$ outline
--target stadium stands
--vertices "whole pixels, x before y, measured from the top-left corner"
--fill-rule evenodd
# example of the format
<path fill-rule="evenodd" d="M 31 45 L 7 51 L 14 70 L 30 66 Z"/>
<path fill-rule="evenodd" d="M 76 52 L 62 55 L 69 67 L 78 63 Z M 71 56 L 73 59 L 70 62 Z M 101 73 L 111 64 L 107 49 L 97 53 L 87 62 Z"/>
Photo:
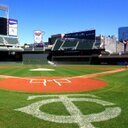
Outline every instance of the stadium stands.
<path fill-rule="evenodd" d="M 92 49 L 100 49 L 101 42 L 99 40 L 95 40 L 95 43 L 94 41 Z"/>
<path fill-rule="evenodd" d="M 63 41 L 63 43 L 60 48 L 61 49 L 67 50 L 68 49 L 75 50 L 76 49 L 79 42 L 75 39 L 65 39 L 67 40 Z"/>
<path fill-rule="evenodd" d="M 16 37 L 12 37 L 0 35 L 0 45 L 18 45 L 19 43 L 18 38 Z"/>
<path fill-rule="evenodd" d="M 18 51 L 22 51 L 24 50 L 20 47 L 19 46 L 18 38 L 15 38 L 7 36 L 0 35 L 0 51 L 16 51 L 14 52 Z"/>
<path fill-rule="evenodd" d="M 53 51 L 59 50 L 59 49 L 62 44 L 64 40 L 60 39 L 56 39 L 53 47 L 52 50 Z"/>
<path fill-rule="evenodd" d="M 100 48 L 100 41 L 96 41 L 96 40 L 92 38 L 93 39 L 88 39 L 72 38 L 60 38 L 56 39 L 53 47 L 50 54 L 49 53 L 48 60 L 50 60 L 56 63 L 63 63 L 68 64 L 68 63 L 72 64 L 71 63 L 75 64 L 80 63 L 85 64 L 89 64 L 93 63 L 98 64 L 99 62 L 98 57 L 101 53 L 102 50 L 105 50 Z"/>
<path fill-rule="evenodd" d="M 13 45 L 19 44 L 18 38 L 8 37 L 4 37 L 6 44 Z"/>
<path fill-rule="evenodd" d="M 52 50 L 54 51 L 59 50 L 88 50 L 93 48 L 93 45 L 95 41 L 93 40 L 78 39 L 57 39 L 54 44 L 54 46 Z"/>
<path fill-rule="evenodd" d="M 0 45 L 4 45 L 4 41 L 2 37 L 0 37 Z"/>
<path fill-rule="evenodd" d="M 81 39 L 79 42 L 78 47 L 77 45 L 77 50 L 88 50 L 93 48 L 94 40 L 89 40 Z"/>

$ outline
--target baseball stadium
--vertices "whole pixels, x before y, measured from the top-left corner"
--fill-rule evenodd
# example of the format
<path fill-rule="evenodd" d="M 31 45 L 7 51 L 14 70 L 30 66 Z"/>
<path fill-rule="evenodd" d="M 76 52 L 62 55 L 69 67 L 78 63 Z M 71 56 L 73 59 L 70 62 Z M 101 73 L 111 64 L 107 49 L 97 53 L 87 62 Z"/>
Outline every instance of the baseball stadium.
<path fill-rule="evenodd" d="M 114 37 L 96 36 L 96 30 L 79 31 L 77 32 L 51 35 L 49 38 L 48 45 L 42 45 L 42 31 L 34 31 L 35 39 L 34 44 L 24 46 L 21 46 L 17 35 L 17 31 L 18 20 L 9 18 L 7 14 L 7 17 L 0 17 L 0 90 L 0 128 L 109 128 L 128 128 L 128 94 L 128 74 L 127 65 L 128 59 L 127 38 L 123 39 L 121 34 L 125 32 L 123 27 L 119 28 L 120 39 L 117 41 Z M 5 11 L 8 15 L 8 7 L 0 4 L 0 10 Z M 128 27 L 124 29 L 128 34 Z"/>

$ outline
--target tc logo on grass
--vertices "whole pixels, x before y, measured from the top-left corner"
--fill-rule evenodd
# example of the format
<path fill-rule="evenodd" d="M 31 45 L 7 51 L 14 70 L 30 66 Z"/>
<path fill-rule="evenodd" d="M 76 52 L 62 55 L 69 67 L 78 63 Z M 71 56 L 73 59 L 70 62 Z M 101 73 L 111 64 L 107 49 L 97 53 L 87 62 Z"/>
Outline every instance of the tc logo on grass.
<path fill-rule="evenodd" d="M 121 109 L 120 107 L 116 107 L 114 103 L 108 102 L 100 99 L 94 95 L 84 94 L 68 94 L 66 95 L 46 95 L 30 96 L 29 95 L 28 100 L 30 100 L 41 97 L 50 97 L 50 99 L 48 99 L 36 102 L 37 103 L 33 103 L 25 107 L 17 109 L 14 110 L 19 111 L 20 111 L 31 115 L 40 119 L 42 119 L 48 121 L 59 123 L 74 123 L 78 124 L 79 128 L 96 128 L 92 123 L 92 122 L 96 122 L 105 121 L 116 117 L 121 114 Z M 75 101 L 79 102 L 79 101 L 96 103 L 97 104 L 102 105 L 105 109 L 105 110 L 99 113 L 90 114 L 86 115 L 83 115 L 82 113 L 73 102 Z M 50 103 L 54 103 L 55 102 L 62 102 L 70 114 L 70 115 L 65 116 L 61 115 L 62 116 L 51 114 L 49 114 L 44 112 L 39 109 L 40 107 Z M 52 97 L 54 98 L 51 98 Z M 55 98 L 56 97 L 58 98 Z"/>

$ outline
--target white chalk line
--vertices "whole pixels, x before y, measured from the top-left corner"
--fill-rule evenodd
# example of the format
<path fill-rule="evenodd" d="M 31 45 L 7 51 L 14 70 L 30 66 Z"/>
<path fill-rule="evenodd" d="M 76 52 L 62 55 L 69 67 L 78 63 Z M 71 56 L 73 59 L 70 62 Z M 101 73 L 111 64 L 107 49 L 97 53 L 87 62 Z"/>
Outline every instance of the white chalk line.
<path fill-rule="evenodd" d="M 31 79 L 29 83 L 32 84 L 41 84 L 45 86 L 47 86 L 47 84 L 52 83 L 54 83 L 59 86 L 62 86 L 62 84 L 67 83 L 71 83 L 71 81 L 67 79 L 54 79 L 50 80 L 44 79 Z"/>

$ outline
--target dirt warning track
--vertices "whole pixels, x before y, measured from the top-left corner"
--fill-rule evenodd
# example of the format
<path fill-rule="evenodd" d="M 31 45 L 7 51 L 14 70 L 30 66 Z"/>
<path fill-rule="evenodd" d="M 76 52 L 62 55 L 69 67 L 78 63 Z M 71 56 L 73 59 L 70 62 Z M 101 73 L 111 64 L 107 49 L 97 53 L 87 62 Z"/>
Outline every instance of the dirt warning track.
<path fill-rule="evenodd" d="M 0 88 L 3 89 L 16 91 L 29 92 L 64 92 L 74 92 L 83 91 L 92 90 L 104 87 L 108 84 L 104 81 L 99 80 L 95 79 L 94 78 L 94 77 L 108 74 L 113 73 L 119 72 L 125 70 L 123 69 L 117 69 L 119 70 L 108 71 L 100 73 L 91 74 L 82 76 L 70 77 L 47 77 L 43 76 L 39 77 L 18 77 L 8 76 L 0 75 L 0 83 Z"/>

